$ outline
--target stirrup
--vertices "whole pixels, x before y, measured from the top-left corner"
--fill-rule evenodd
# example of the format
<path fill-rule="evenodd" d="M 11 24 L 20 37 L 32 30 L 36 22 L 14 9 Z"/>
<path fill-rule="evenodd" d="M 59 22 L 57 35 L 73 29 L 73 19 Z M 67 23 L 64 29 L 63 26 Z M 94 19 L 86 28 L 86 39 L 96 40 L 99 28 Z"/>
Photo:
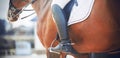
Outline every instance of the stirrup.
<path fill-rule="evenodd" d="M 63 52 L 69 54 L 73 52 L 74 50 L 72 46 L 70 46 L 74 44 L 72 43 L 67 43 L 63 44 L 65 43 L 60 43 L 55 47 L 51 47 L 49 48 L 50 52 L 57 53 Z"/>

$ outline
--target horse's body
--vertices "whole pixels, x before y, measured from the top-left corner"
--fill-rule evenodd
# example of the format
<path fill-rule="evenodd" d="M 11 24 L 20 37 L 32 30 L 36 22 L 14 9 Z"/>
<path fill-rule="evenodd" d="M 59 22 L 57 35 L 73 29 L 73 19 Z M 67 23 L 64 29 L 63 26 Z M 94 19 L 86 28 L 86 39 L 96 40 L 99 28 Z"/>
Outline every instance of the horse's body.
<path fill-rule="evenodd" d="M 77 52 L 82 53 L 98 52 L 97 53 L 107 52 L 118 49 L 120 48 L 120 34 L 119 36 L 120 32 L 120 1 L 118 0 L 95 0 L 95 3 L 93 7 L 92 11 L 90 15 L 85 21 L 81 22 L 71 25 L 68 27 L 69 33 L 70 38 L 73 43 L 75 43 L 75 45 L 73 45 L 74 48 Z M 38 0 L 32 5 L 35 10 L 37 14 L 39 19 L 38 18 L 37 25 L 37 33 L 39 38 L 43 45 L 46 49 L 47 51 L 50 46 L 52 42 L 56 37 L 57 31 L 56 26 L 53 20 L 52 16 L 51 7 L 50 3 L 48 3 L 44 4 L 45 1 L 49 1 L 47 0 Z M 59 42 L 57 42 L 53 45 L 55 45 Z"/>
<path fill-rule="evenodd" d="M 117 1 L 113 1 L 99 0 L 101 1 L 97 0 L 96 0 L 90 16 L 85 21 L 69 26 L 69 31 L 70 37 L 73 43 L 75 43 L 75 45 L 73 46 L 77 51 L 82 52 L 103 52 L 112 50 L 120 48 L 119 44 L 120 42 L 119 37 L 120 39 L 119 32 L 120 34 L 119 28 L 120 30 L 119 25 L 119 20 L 120 16 L 119 12 L 120 12 L 118 9 L 120 8 L 116 7 L 119 5 L 115 5 L 118 3 L 114 3 Z M 38 30 L 37 32 L 40 39 L 43 44 L 46 48 L 50 48 L 49 47 L 51 43 L 55 38 L 56 36 L 56 31 L 57 33 L 56 29 L 55 24 L 53 20 L 52 15 L 50 8 L 51 7 L 49 7 L 41 19 L 38 20 L 37 25 L 37 30 Z M 40 16 L 41 13 L 38 11 L 36 11 L 38 16 Z M 36 2 L 36 6 L 38 6 L 37 2 Z M 33 5 L 34 7 L 35 5 L 35 4 Z M 37 9 L 35 7 L 33 8 Z M 114 12 L 117 11 L 116 13 Z"/>

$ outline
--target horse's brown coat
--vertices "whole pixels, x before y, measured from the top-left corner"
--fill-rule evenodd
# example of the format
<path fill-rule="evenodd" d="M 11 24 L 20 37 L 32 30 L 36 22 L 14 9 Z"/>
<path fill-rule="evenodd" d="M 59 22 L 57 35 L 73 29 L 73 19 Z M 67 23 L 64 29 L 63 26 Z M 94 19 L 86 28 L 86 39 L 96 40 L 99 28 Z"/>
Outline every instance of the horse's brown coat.
<path fill-rule="evenodd" d="M 98 52 L 105 52 L 113 50 L 120 48 L 120 18 L 120 1 L 118 0 L 95 0 L 95 4 L 94 5 L 90 16 L 85 21 L 74 24 L 70 26 L 69 27 L 69 34 L 70 38 L 75 45 L 73 45 L 74 49 L 78 51 L 80 53 Z M 39 20 L 37 22 L 37 33 L 39 38 L 43 45 L 46 49 L 50 47 L 52 41 L 55 39 L 57 30 L 56 31 L 56 26 L 53 20 L 51 11 L 50 7 L 50 3 L 47 9 L 43 15 L 42 11 L 46 9 L 41 8 L 44 1 L 45 0 L 38 0 L 32 5 L 36 12 L 39 18 Z M 56 41 L 56 43 L 55 46 L 57 43 Z M 41 16 L 42 15 L 44 16 Z"/>
<path fill-rule="evenodd" d="M 118 17 L 119 18 L 119 16 L 117 14 L 117 13 L 113 15 L 113 11 L 110 10 L 114 8 L 112 8 L 110 7 L 114 1 L 110 0 L 112 1 L 102 0 L 95 0 L 95 5 L 94 3 L 93 9 L 90 16 L 85 21 L 69 26 L 69 31 L 70 37 L 73 43 L 75 43 L 75 45 L 73 46 L 77 51 L 82 52 L 103 52 L 113 50 L 119 48 L 120 48 L 119 44 L 120 42 L 119 37 L 120 39 L 119 32 L 120 34 L 119 28 L 120 30 L 119 25 L 119 23 L 117 19 L 114 18 Z M 41 41 L 47 49 L 49 47 L 53 39 L 55 38 L 56 34 L 56 28 L 53 20 L 51 14 L 50 7 L 48 10 L 43 17 L 43 18 L 38 20 L 38 26 L 37 24 L 38 30 L 38 35 Z M 39 13 L 38 15 L 40 15 L 39 10 L 37 13 Z M 115 8 L 113 9 L 117 9 L 119 8 Z"/>

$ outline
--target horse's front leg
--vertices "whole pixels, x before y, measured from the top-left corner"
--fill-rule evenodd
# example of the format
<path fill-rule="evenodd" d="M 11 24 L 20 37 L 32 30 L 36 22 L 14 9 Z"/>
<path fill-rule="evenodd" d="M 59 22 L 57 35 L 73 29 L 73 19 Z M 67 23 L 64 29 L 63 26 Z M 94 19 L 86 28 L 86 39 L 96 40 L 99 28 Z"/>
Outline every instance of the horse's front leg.
<path fill-rule="evenodd" d="M 46 50 L 47 58 L 60 58 L 60 54 L 50 52 L 47 48 Z"/>
<path fill-rule="evenodd" d="M 62 53 L 58 53 L 60 54 L 51 52 L 48 50 L 46 50 L 47 58 L 66 58 L 66 55 L 68 54 Z"/>

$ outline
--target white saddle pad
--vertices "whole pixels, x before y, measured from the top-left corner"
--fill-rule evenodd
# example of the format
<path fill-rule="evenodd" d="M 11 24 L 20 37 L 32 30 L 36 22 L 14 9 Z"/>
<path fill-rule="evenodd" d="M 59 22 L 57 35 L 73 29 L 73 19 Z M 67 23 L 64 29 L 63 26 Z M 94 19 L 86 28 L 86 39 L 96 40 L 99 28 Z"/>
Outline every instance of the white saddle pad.
<path fill-rule="evenodd" d="M 94 3 L 94 0 L 77 0 L 78 4 L 78 6 L 74 5 L 72 9 L 68 23 L 68 26 L 76 23 L 84 21 L 90 14 Z M 51 6 L 54 4 L 57 4 L 63 9 L 65 6 L 70 0 L 53 0 Z"/>

